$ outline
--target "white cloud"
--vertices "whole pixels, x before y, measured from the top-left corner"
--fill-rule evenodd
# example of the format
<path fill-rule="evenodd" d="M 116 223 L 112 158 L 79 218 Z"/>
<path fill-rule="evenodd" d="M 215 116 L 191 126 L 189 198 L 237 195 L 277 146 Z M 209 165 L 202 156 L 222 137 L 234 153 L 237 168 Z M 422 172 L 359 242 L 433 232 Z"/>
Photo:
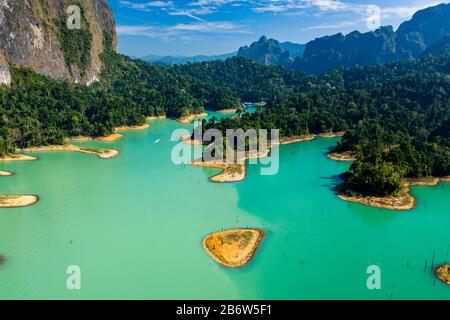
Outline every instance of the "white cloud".
<path fill-rule="evenodd" d="M 202 21 L 195 23 L 182 23 L 170 26 L 150 25 L 137 25 L 133 26 L 127 25 L 123 25 L 117 26 L 117 32 L 119 35 L 136 36 L 143 36 L 153 38 L 160 38 L 166 40 L 172 40 L 179 39 L 183 40 L 190 39 L 192 34 L 233 34 L 252 33 L 245 29 L 244 26 L 225 21 L 221 22 L 210 22 Z"/>
<path fill-rule="evenodd" d="M 308 27 L 303 28 L 304 31 L 316 30 L 320 30 L 325 29 L 323 30 L 334 29 L 338 29 L 352 27 L 356 26 L 358 24 L 354 21 L 345 21 L 334 24 L 330 24 L 316 25 Z"/>

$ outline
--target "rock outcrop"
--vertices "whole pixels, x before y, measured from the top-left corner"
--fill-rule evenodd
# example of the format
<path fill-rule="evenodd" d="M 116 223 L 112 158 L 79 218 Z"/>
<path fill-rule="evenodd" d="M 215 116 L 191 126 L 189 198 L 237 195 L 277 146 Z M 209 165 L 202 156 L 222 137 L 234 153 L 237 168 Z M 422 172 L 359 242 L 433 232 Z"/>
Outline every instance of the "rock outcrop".
<path fill-rule="evenodd" d="M 99 79 L 102 66 L 100 56 L 104 49 L 104 39 L 106 35 L 111 41 L 112 50 L 116 50 L 117 41 L 113 16 L 106 0 L 0 0 L 0 83 L 9 84 L 11 80 L 8 65 L 13 65 L 29 67 L 42 74 L 57 79 L 68 79 L 74 82 L 88 84 Z M 80 7 L 80 29 L 70 29 L 66 26 L 71 13 L 67 10 L 72 4 Z"/>

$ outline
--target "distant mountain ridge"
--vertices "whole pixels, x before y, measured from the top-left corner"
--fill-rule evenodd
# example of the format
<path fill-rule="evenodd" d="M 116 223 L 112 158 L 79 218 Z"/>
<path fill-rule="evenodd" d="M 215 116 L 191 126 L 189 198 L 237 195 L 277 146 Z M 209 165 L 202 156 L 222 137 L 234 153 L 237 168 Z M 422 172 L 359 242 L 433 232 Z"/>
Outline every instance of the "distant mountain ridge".
<path fill-rule="evenodd" d="M 213 61 L 218 60 L 222 61 L 237 55 L 237 52 L 230 53 L 218 55 L 213 55 L 209 56 L 205 55 L 198 55 L 190 57 L 180 56 L 167 56 L 149 55 L 139 58 L 143 60 L 157 65 L 169 65 L 180 64 L 195 63 Z"/>
<path fill-rule="evenodd" d="M 298 44 L 290 42 L 282 42 L 262 36 L 259 40 L 248 46 L 243 46 L 236 52 L 222 55 L 185 57 L 172 57 L 148 56 L 141 59 L 160 65 L 167 65 L 191 63 L 219 60 L 224 60 L 237 55 L 268 65 L 279 65 L 291 69 L 311 74 L 322 74 L 338 67 L 349 67 L 388 63 L 394 61 L 400 61 L 420 57 L 426 54 L 434 54 L 450 49 L 450 4 L 442 4 L 417 11 L 410 20 L 402 23 L 396 31 L 390 26 L 384 26 L 374 31 L 364 33 L 354 31 L 346 35 L 339 33 L 334 35 L 321 37 L 304 44 Z"/>
<path fill-rule="evenodd" d="M 305 45 L 288 42 L 279 43 L 279 41 L 262 36 L 259 40 L 248 46 L 241 47 L 238 52 L 238 56 L 248 58 L 262 63 L 268 65 L 276 65 L 287 66 L 293 63 L 297 57 L 302 57 L 305 49 Z"/>
<path fill-rule="evenodd" d="M 289 42 L 280 42 L 274 39 L 268 39 L 263 35 L 259 40 L 248 46 L 241 47 L 238 51 L 230 53 L 218 55 L 198 55 L 190 57 L 184 56 L 169 56 L 149 55 L 139 58 L 145 61 L 150 62 L 156 65 L 169 65 L 204 62 L 219 60 L 223 61 L 229 58 L 237 56 L 245 57 L 269 65 L 278 65 L 287 66 L 295 61 L 295 58 L 302 56 L 305 49 L 306 45 Z"/>
<path fill-rule="evenodd" d="M 412 19 L 401 24 L 397 31 L 390 26 L 380 28 L 372 32 L 362 33 L 355 31 L 345 36 L 341 33 L 331 36 L 318 38 L 308 43 L 302 58 L 297 58 L 295 62 L 287 67 L 313 74 L 320 74 L 340 66 L 351 67 L 359 65 L 379 64 L 419 57 L 427 52 L 427 48 L 438 42 L 450 33 L 450 4 L 442 4 L 427 8 L 416 12 Z"/>

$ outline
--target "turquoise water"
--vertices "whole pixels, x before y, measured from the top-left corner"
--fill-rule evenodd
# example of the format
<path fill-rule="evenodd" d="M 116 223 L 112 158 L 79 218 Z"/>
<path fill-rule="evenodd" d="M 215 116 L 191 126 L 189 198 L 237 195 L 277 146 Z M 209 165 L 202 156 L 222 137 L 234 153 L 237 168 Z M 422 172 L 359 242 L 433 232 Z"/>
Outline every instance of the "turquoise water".
<path fill-rule="evenodd" d="M 115 148 L 121 151 L 120 157 L 104 161 L 90 155 L 64 152 L 54 153 L 38 153 L 39 161 L 16 163 L 0 163 L 0 170 L 14 171 L 17 175 L 0 178 L 0 193 L 40 195 L 40 202 L 34 206 L 16 209 L 0 209 L 0 254 L 4 254 L 7 260 L 0 268 L 0 299 L 32 298 L 87 299 L 98 298 L 177 299 L 406 299 L 450 299 L 450 287 L 435 281 L 431 269 L 424 270 L 425 260 L 430 264 L 435 251 L 435 264 L 450 262 L 450 184 L 412 188 L 419 204 L 416 209 L 408 212 L 393 212 L 345 202 L 338 199 L 331 189 L 338 181 L 336 176 L 347 170 L 349 164 L 330 161 L 324 155 L 337 139 L 323 139 L 280 147 L 280 172 L 274 176 L 261 176 L 259 165 L 250 165 L 246 180 L 240 183 L 214 184 L 207 180 L 216 170 L 173 165 L 170 156 L 175 142 L 170 141 L 172 130 L 182 127 L 191 128 L 171 120 L 157 120 L 147 131 L 127 132 L 124 139 L 108 144 L 91 142 L 84 145 Z M 254 260 L 243 269 L 227 269 L 217 264 L 202 250 L 201 241 L 209 232 L 236 227 L 257 227 L 268 232 Z M 369 291 L 366 286 L 366 270 L 369 265 L 380 265 L 382 274 L 382 290 Z M 66 268 L 71 265 L 81 266 L 82 291 L 66 290 Z"/>

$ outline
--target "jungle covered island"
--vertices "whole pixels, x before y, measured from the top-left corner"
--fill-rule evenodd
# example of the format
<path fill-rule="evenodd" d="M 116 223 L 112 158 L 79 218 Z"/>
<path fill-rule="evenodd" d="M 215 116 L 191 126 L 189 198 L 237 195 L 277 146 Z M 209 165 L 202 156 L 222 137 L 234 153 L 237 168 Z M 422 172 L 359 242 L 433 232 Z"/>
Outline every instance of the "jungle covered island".
<path fill-rule="evenodd" d="M 254 229 L 234 229 L 210 234 L 204 239 L 203 244 L 205 249 L 210 256 L 219 263 L 227 267 L 234 268 L 241 267 L 249 263 L 254 256 L 264 236 L 264 232 L 262 230 Z"/>

